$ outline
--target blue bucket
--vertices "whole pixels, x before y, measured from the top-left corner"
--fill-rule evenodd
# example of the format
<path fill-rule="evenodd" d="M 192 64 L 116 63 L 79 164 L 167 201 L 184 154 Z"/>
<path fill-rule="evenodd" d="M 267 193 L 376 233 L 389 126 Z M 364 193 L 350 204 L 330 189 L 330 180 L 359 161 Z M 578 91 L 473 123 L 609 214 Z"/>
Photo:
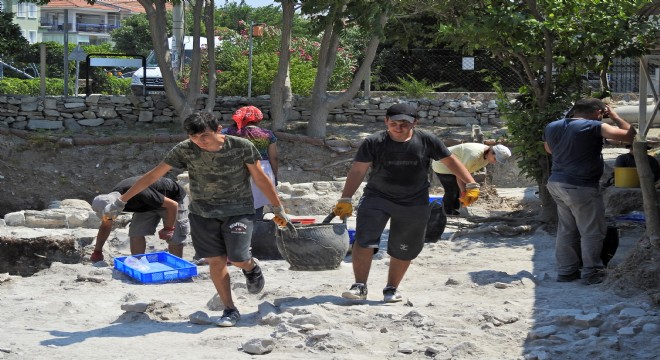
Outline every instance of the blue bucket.
<path fill-rule="evenodd" d="M 443 196 L 439 195 L 429 195 L 429 203 L 432 203 L 437 200 L 438 202 L 438 203 L 442 204 L 443 198 Z"/>
<path fill-rule="evenodd" d="M 355 238 L 355 230 L 353 229 L 347 229 L 347 230 L 349 237 L 349 244 L 353 245 Z"/>

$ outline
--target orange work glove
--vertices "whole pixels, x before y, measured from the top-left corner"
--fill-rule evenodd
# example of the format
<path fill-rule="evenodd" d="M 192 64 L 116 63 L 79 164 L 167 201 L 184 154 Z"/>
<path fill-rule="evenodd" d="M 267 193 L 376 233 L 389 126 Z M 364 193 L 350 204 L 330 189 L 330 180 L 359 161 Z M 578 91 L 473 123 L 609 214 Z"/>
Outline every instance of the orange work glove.
<path fill-rule="evenodd" d="M 466 185 L 466 191 L 463 192 L 459 200 L 463 206 L 469 206 L 473 204 L 478 199 L 480 192 L 480 188 L 478 183 L 470 183 Z"/>
<path fill-rule="evenodd" d="M 343 220 L 348 217 L 352 216 L 353 211 L 352 200 L 351 198 L 341 198 L 337 203 L 333 209 L 333 213 L 341 219 Z"/>
<path fill-rule="evenodd" d="M 273 219 L 272 219 L 276 224 L 279 227 L 285 227 L 290 223 L 290 219 L 286 213 L 285 213 L 284 209 L 281 205 L 280 207 L 273 207 L 273 212 L 275 215 Z"/>

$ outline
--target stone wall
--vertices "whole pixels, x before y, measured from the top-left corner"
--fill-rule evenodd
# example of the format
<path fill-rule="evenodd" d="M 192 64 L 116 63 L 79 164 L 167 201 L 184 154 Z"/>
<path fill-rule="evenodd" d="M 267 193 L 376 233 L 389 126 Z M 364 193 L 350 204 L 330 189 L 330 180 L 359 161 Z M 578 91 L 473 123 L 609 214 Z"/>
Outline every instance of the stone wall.
<path fill-rule="evenodd" d="M 44 98 L 31 96 L 3 95 L 0 98 L 0 127 L 24 130 L 65 130 L 76 132 L 89 127 L 106 127 L 110 130 L 114 127 L 127 127 L 137 124 L 161 123 L 165 125 L 175 123 L 176 113 L 164 95 L 153 95 L 145 97 L 93 95 L 86 97 L 75 97 L 51 96 Z M 483 125 L 487 124 L 501 125 L 494 93 L 438 93 L 433 99 L 420 99 L 411 101 L 418 104 L 420 123 L 457 126 L 476 124 Z M 344 122 L 374 122 L 383 121 L 387 107 L 400 100 L 380 93 L 368 99 L 356 98 L 339 108 L 331 110 L 327 121 Z M 265 118 L 269 119 L 270 99 L 267 95 L 250 99 L 243 97 L 217 97 L 213 113 L 224 121 L 230 121 L 232 113 L 238 108 L 247 104 L 257 106 L 264 112 Z M 290 121 L 308 121 L 311 116 L 311 99 L 296 97 Z M 203 109 L 206 97 L 201 96 L 196 105 L 196 109 Z"/>

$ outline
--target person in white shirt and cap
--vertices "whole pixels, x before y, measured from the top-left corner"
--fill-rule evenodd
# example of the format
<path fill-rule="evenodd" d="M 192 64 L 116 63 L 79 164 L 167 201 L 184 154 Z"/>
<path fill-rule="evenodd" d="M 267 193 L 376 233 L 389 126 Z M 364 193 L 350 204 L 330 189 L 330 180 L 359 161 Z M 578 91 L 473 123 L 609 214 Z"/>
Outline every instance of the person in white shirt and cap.
<path fill-rule="evenodd" d="M 474 173 L 488 165 L 497 163 L 504 164 L 511 155 L 510 149 L 505 146 L 500 144 L 491 146 L 480 143 L 463 143 L 448 148 L 452 154 L 456 156 L 463 165 L 467 168 L 470 173 Z M 458 215 L 462 202 L 462 195 L 465 191 L 465 183 L 459 179 L 440 161 L 432 161 L 432 168 L 444 188 L 443 203 L 444 208 L 447 215 Z"/>

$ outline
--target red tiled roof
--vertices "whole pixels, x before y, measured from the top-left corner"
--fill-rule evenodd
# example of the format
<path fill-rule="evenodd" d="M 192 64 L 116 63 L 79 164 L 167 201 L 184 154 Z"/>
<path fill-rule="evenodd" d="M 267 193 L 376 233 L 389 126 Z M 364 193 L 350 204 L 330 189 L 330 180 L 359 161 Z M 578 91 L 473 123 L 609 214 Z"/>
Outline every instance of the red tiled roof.
<path fill-rule="evenodd" d="M 99 0 L 98 3 L 105 3 L 110 4 L 129 10 L 133 13 L 145 13 L 144 7 L 140 3 L 135 0 Z M 172 4 L 168 1 L 165 5 L 167 10 L 172 10 Z"/>
<path fill-rule="evenodd" d="M 48 5 L 43 5 L 42 8 L 47 9 L 92 9 L 117 12 L 123 10 L 132 13 L 145 13 L 145 9 L 140 3 L 135 0 L 97 0 L 95 4 L 93 5 L 88 4 L 86 0 L 51 0 Z M 171 10 L 173 6 L 169 2 L 165 4 L 166 10 Z"/>
<path fill-rule="evenodd" d="M 84 0 L 52 0 L 46 5 L 42 6 L 42 9 L 92 9 L 108 11 L 112 11 L 116 12 L 118 10 L 113 7 L 105 5 L 99 2 L 94 5 L 90 5 Z"/>

